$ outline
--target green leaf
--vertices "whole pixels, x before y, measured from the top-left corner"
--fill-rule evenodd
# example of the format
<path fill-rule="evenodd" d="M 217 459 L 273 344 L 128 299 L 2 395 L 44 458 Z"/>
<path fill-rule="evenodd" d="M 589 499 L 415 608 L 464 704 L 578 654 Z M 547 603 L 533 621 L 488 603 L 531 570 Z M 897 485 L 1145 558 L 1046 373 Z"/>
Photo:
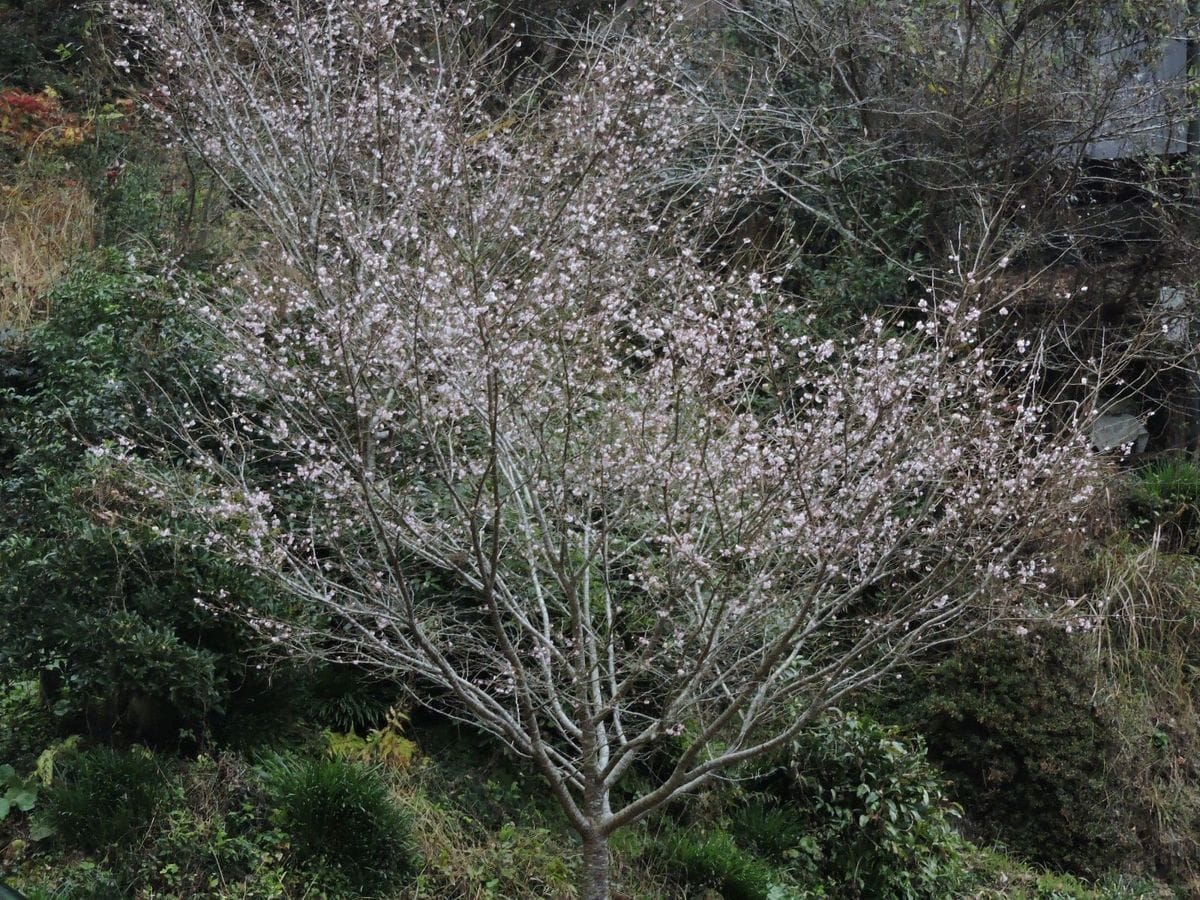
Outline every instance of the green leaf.
<path fill-rule="evenodd" d="M 55 834 L 55 828 L 47 819 L 37 819 L 31 825 L 29 831 L 29 839 L 35 841 L 41 841 Z"/>
<path fill-rule="evenodd" d="M 9 801 L 19 809 L 24 812 L 28 812 L 33 809 L 36 803 L 36 790 L 32 790 L 28 788 L 23 788 L 19 789 L 10 789 L 5 799 Z"/>

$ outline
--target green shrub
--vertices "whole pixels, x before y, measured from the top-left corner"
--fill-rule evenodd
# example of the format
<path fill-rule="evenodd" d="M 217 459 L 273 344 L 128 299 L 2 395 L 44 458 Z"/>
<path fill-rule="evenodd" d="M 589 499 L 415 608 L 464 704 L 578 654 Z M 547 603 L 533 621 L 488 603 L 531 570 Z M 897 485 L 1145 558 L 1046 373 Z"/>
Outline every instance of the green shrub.
<path fill-rule="evenodd" d="M 1107 763 L 1113 751 L 1113 730 L 1092 699 L 1098 674 L 1090 640 L 1049 626 L 1022 636 L 1009 632 L 987 634 L 964 644 L 937 665 L 901 683 L 884 714 L 909 724 L 926 738 L 931 757 L 949 777 L 952 797 L 968 811 L 973 829 L 986 841 L 997 841 L 1034 863 L 1094 876 L 1121 865 L 1133 849 L 1123 808 L 1111 805 L 1110 798 L 1122 793 L 1119 785 L 1111 781 Z"/>
<path fill-rule="evenodd" d="M 52 739 L 54 721 L 39 701 L 37 680 L 26 677 L 18 677 L 9 681 L 0 681 L 0 760 L 22 769 L 31 769 L 38 755 Z"/>
<path fill-rule="evenodd" d="M 715 888 L 728 900 L 771 900 L 772 887 L 782 879 L 772 867 L 737 844 L 728 832 L 721 830 L 713 831 L 685 830 L 673 833 L 663 842 L 660 851 L 671 870 L 691 888 Z"/>
<path fill-rule="evenodd" d="M 296 896 L 348 897 L 362 894 L 342 887 L 337 878 L 319 878 L 290 862 L 288 836 L 272 822 L 272 811 L 259 772 L 241 758 L 230 754 L 204 755 L 176 762 L 163 788 L 150 825 L 140 839 L 106 847 L 74 865 L 78 847 L 59 840 L 57 854 L 46 843 L 38 853 L 30 853 L 13 880 L 32 900 L 68 897 L 111 898 L 145 897 L 180 898 L 207 897 L 246 900 L 273 900 Z"/>
<path fill-rule="evenodd" d="M 99 853 L 112 853 L 144 839 L 166 797 L 167 780 L 156 758 L 146 750 L 123 752 L 98 747 L 79 754 L 63 764 L 61 781 L 48 789 L 46 808 L 48 819 L 63 842 L 72 848 Z"/>
<path fill-rule="evenodd" d="M 190 271 L 211 270 L 214 264 L 227 257 L 239 233 L 229 226 L 229 196 L 216 173 L 195 164 L 183 151 L 163 147 L 160 131 L 134 105 L 107 93 L 95 101 L 89 114 L 90 138 L 68 154 L 72 174 L 87 186 L 96 203 L 97 238 L 102 246 L 155 252 L 178 262 Z M 134 93 L 122 85 L 117 94 Z"/>
<path fill-rule="evenodd" d="M 98 256 L 54 291 L 49 321 L 25 336 L 27 366 L 7 380 L 0 371 L 0 604 L 0 672 L 16 678 L 39 674 L 43 695 L 67 721 L 63 731 L 83 731 L 105 740 L 116 733 L 143 743 L 177 743 L 181 731 L 197 732 L 228 708 L 236 686 L 246 683 L 257 638 L 233 616 L 217 616 L 194 601 L 220 597 L 266 610 L 279 608 L 276 598 L 237 567 L 196 549 L 177 536 L 189 523 L 158 510 L 130 487 L 126 471 L 95 448 L 128 451 L 137 466 L 170 465 L 174 457 L 170 418 L 154 412 L 162 388 L 176 404 L 219 403 L 220 393 L 200 375 L 187 385 L 162 384 L 163 372 L 208 370 L 205 340 L 175 307 L 169 286 L 112 254 Z"/>
<path fill-rule="evenodd" d="M 965 845 L 950 821 L 957 811 L 947 800 L 939 772 L 927 761 L 924 748 L 919 742 L 907 744 L 900 740 L 897 732 L 862 716 L 831 717 L 798 739 L 791 752 L 789 793 L 797 817 L 817 844 L 818 869 L 825 881 L 842 886 L 847 895 L 880 898 L 939 898 L 953 894 L 966 877 L 962 854 Z"/>
<path fill-rule="evenodd" d="M 256 772 L 241 758 L 227 754 L 214 757 L 202 754 L 182 767 L 148 842 L 127 861 L 127 881 L 144 889 L 151 887 L 164 894 L 181 897 L 211 896 L 223 885 L 238 884 L 237 895 L 245 900 L 261 897 L 276 897 L 285 894 L 286 874 L 283 870 L 287 837 L 270 822 L 270 812 Z"/>
<path fill-rule="evenodd" d="M 68 0 L 39 0 L 35 2 L 0 0 L 0 76 L 5 82 L 38 91 L 49 83 L 61 89 L 72 87 L 89 61 L 84 52 L 85 48 L 88 13 L 83 7 Z"/>
<path fill-rule="evenodd" d="M 306 686 L 304 701 L 306 721 L 340 732 L 366 732 L 385 723 L 389 710 L 398 700 L 398 691 L 394 683 L 369 679 L 369 674 L 352 666 L 324 665 L 313 670 Z"/>
<path fill-rule="evenodd" d="M 641 852 L 646 859 L 682 876 L 689 887 L 713 887 L 729 898 L 839 897 L 908 900 L 949 897 L 970 884 L 966 843 L 951 824 L 958 810 L 948 801 L 939 772 L 928 762 L 922 744 L 901 742 L 896 731 L 866 717 L 836 715 L 800 735 L 785 752 L 762 763 L 759 775 L 747 774 L 738 791 L 713 791 L 707 798 L 708 810 L 687 830 L 669 829 L 667 835 Z M 699 821 L 719 823 L 720 828 L 698 826 Z"/>
<path fill-rule="evenodd" d="M 458 855 L 459 847 L 447 847 L 456 857 L 456 862 L 476 874 L 492 892 L 489 896 L 510 897 L 520 891 L 525 896 L 573 896 L 572 889 L 575 883 L 575 869 L 570 838 L 542 827 L 520 826 L 510 822 L 502 825 L 469 861 Z"/>
<path fill-rule="evenodd" d="M 811 851 L 812 843 L 803 823 L 792 808 L 785 808 L 760 800 L 752 800 L 736 810 L 731 817 L 730 830 L 741 842 L 747 842 L 776 862 L 795 859 Z"/>
<path fill-rule="evenodd" d="M 377 770 L 336 757 L 311 759 L 279 755 L 265 765 L 267 792 L 278 811 L 278 823 L 291 840 L 294 853 L 303 864 L 331 875 L 360 892 L 379 891 L 415 869 L 416 862 L 410 839 L 411 822 L 391 798 L 388 785 Z"/>

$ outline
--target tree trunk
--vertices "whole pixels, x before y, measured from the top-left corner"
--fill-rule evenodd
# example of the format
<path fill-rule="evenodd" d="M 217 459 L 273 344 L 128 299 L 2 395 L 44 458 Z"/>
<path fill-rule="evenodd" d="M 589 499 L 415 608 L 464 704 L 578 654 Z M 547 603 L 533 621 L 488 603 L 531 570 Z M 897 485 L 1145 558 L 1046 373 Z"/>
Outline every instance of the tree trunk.
<path fill-rule="evenodd" d="M 609 877 L 610 855 L 607 835 L 599 835 L 594 833 L 583 838 L 583 871 L 580 896 L 582 900 L 609 900 Z"/>

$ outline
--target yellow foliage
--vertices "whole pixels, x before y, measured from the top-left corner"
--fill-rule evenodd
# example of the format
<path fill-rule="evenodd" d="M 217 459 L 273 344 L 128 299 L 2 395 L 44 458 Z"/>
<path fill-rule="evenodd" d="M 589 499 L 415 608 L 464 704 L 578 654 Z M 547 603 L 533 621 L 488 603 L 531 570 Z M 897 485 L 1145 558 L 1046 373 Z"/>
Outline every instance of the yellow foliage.
<path fill-rule="evenodd" d="M 405 769 L 412 763 L 417 751 L 416 744 L 401 733 L 407 718 L 405 714 L 394 708 L 388 711 L 385 727 L 371 730 L 364 738 L 352 731 L 347 733 L 325 731 L 329 754 L 366 763 L 378 763 L 393 769 Z"/>

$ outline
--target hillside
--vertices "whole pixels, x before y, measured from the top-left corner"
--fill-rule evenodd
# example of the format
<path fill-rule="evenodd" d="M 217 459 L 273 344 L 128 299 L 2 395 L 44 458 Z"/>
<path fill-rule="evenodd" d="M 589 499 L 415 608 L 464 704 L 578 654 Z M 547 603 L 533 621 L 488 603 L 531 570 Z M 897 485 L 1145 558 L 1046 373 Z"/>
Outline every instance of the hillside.
<path fill-rule="evenodd" d="M 1200 25 L 1178 1 L 736 0 L 668 4 L 582 0 L 254 0 L 0 1 L 0 892 L 33 898 L 521 898 L 755 900 L 999 898 L 1111 900 L 1200 896 L 1200 368 L 1196 344 L 1199 120 L 1187 61 L 1200 55 Z"/>

